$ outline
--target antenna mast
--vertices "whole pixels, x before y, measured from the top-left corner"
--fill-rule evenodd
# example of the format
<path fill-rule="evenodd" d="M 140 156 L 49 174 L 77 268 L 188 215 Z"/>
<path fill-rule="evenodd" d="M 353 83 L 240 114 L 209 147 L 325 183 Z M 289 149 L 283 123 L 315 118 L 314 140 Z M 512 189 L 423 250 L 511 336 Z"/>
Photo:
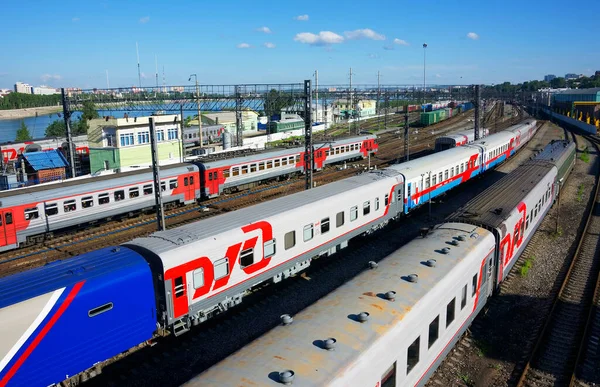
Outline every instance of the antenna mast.
<path fill-rule="evenodd" d="M 138 43 L 136 40 L 136 48 L 137 60 L 138 78 L 139 87 L 141 90 L 141 74 L 140 67 L 139 52 Z"/>

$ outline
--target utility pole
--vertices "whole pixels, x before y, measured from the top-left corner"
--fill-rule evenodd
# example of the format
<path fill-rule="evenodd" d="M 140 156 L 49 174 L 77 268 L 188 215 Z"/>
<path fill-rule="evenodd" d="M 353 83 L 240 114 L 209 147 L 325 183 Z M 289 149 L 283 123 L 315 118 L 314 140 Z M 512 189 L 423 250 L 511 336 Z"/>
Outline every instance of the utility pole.
<path fill-rule="evenodd" d="M 405 161 L 409 161 L 410 157 L 409 150 L 409 118 L 408 105 L 405 105 L 404 126 L 404 149 Z"/>
<path fill-rule="evenodd" d="M 379 109 L 380 105 L 381 92 L 380 87 L 380 71 L 378 71 L 377 74 L 377 83 L 378 87 L 377 102 L 377 108 L 378 108 L 376 113 L 378 117 L 378 130 L 380 130 L 380 115 L 381 109 Z M 387 113 L 384 108 L 384 114 L 388 115 L 387 114 Z"/>
<path fill-rule="evenodd" d="M 423 77 L 423 104 L 425 104 L 425 99 L 426 81 L 426 51 L 427 45 L 425 42 L 423 45 L 424 60 Z"/>
<path fill-rule="evenodd" d="M 69 102 L 66 97 L 65 90 L 64 88 L 61 88 L 61 94 L 63 109 L 63 115 L 66 128 L 67 142 L 69 160 L 70 166 L 71 178 L 76 177 L 75 163 L 74 156 L 74 148 L 72 140 L 72 136 L 70 122 L 71 113 L 70 109 Z M 0 153 L 1 158 L 2 157 Z"/>
<path fill-rule="evenodd" d="M 318 107 L 319 103 L 318 90 L 318 70 L 315 70 L 314 76 L 315 74 L 315 119 L 318 123 Z M 311 113 L 312 115 L 312 111 L 311 109 Z"/>
<path fill-rule="evenodd" d="M 138 78 L 139 87 L 141 90 L 141 73 L 140 66 L 139 53 L 138 42 L 136 42 L 136 48 L 137 60 Z"/>
<path fill-rule="evenodd" d="M 197 74 L 191 74 L 188 80 L 189 82 L 193 76 L 195 78 L 196 98 L 197 104 L 198 124 L 199 128 L 200 150 L 200 154 L 202 154 L 203 142 L 203 137 L 202 128 L 201 117 L 200 98 L 200 94 L 198 81 Z"/>
<path fill-rule="evenodd" d="M 159 87 L 159 82 L 158 69 L 157 60 L 157 56 L 155 53 L 155 71 L 156 85 L 156 89 L 158 93 Z"/>
<path fill-rule="evenodd" d="M 352 78 L 353 72 L 352 74 L 352 69 L 350 66 L 349 79 L 349 101 L 348 112 L 349 110 L 348 117 L 348 134 L 351 134 L 351 115 L 350 113 L 353 106 L 352 89 Z"/>
<path fill-rule="evenodd" d="M 154 117 L 149 118 L 150 131 L 151 151 L 152 161 L 153 179 L 155 198 L 157 221 L 158 231 L 164 231 L 166 227 L 165 226 L 165 222 L 163 209 L 162 198 L 160 175 L 160 171 L 158 157 L 156 133 L 155 126 Z"/>
<path fill-rule="evenodd" d="M 305 179 L 305 189 L 313 189 L 313 175 L 314 163 L 312 139 L 312 123 L 310 107 L 311 108 L 311 80 L 304 80 L 304 92 L 305 98 L 304 102 L 305 124 L 305 152 L 304 157 Z"/>
<path fill-rule="evenodd" d="M 475 106 L 474 119 L 474 139 L 477 140 L 480 138 L 480 118 L 481 98 L 480 87 L 479 85 L 475 85 L 474 89 L 475 97 L 473 102 Z"/>

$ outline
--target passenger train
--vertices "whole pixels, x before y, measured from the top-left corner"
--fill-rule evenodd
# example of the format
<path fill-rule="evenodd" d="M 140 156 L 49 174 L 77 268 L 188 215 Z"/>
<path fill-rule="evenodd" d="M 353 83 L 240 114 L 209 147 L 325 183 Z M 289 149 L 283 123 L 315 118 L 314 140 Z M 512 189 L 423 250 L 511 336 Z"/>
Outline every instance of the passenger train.
<path fill-rule="evenodd" d="M 283 197 L 134 240 L 120 246 L 100 250 L 0 279 L 0 322 L 0 336 L 7 339 L 0 346 L 0 384 L 48 385 L 70 378 L 109 358 L 156 336 L 171 333 L 178 335 L 241 302 L 248 291 L 259 285 L 279 282 L 309 266 L 312 259 L 328 256 L 346 247 L 351 238 L 374 231 L 452 187 L 459 185 L 510 157 L 534 135 L 537 123 L 532 121 L 464 146 Z M 176 178 L 174 186 L 168 179 L 165 186 L 190 201 L 199 188 L 194 168 Z M 108 189 L 110 201 L 127 193 L 120 201 L 133 200 L 124 186 Z M 266 159 L 263 170 L 259 160 L 242 172 L 244 165 L 237 167 L 240 174 L 271 170 Z M 341 147 L 329 147 L 321 159 L 342 154 Z M 100 206 L 99 197 L 93 199 L 93 207 Z M 62 202 L 56 208 L 59 214 L 65 209 Z M 351 152 L 351 145 L 344 145 L 343 151 Z M 134 187 L 142 195 L 143 185 Z M 354 150 L 365 151 L 363 145 Z M 224 167 L 213 168 L 222 173 Z M 231 177 L 234 167 L 228 167 Z M 280 168 L 283 158 L 278 156 Z"/>
<path fill-rule="evenodd" d="M 0 252 L 38 243 L 59 230 L 108 218 L 122 216 L 153 207 L 155 203 L 153 192 L 153 175 L 150 169 L 124 173 L 68 180 L 59 184 L 47 184 L 0 192 Z M 203 198 L 213 198 L 222 194 L 249 188 L 267 180 L 304 172 L 304 148 L 284 149 L 218 161 L 185 163 L 161 167 L 161 185 L 163 204 L 187 204 Z M 313 158 L 316 171 L 329 164 L 366 157 L 377 152 L 378 146 L 375 136 L 370 135 L 338 140 L 320 147 L 316 145 Z"/>
<path fill-rule="evenodd" d="M 447 221 L 432 228 L 353 279 L 294 316 L 187 383 L 187 387 L 256 386 L 276 386 L 290 383 L 294 386 L 364 386 L 383 387 L 424 385 L 508 274 L 557 197 L 561 186 L 575 163 L 575 143 L 560 141 L 548 145 L 540 156 L 513 171 L 456 212 Z"/>
<path fill-rule="evenodd" d="M 24 142 L 0 144 L 0 153 L 3 158 L 4 163 L 17 160 L 20 154 L 35 151 L 41 151 L 45 150 L 58 149 L 62 147 L 67 147 L 66 138 L 57 137 L 55 138 L 50 138 L 36 139 Z M 89 146 L 87 136 L 75 136 L 71 139 L 75 145 L 77 153 L 84 154 L 89 154 Z"/>

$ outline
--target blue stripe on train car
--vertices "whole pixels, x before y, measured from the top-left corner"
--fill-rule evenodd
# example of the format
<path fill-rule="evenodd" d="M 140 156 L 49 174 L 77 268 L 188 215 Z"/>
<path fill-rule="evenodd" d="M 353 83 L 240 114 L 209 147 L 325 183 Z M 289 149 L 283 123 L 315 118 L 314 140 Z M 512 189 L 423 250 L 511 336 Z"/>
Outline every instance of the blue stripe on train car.
<path fill-rule="evenodd" d="M 41 308 L 34 311 L 38 317 L 17 343 L 17 350 L 0 372 L 0 381 L 13 385 L 50 385 L 59 382 L 152 338 L 157 323 L 153 281 L 150 269 L 146 261 L 138 253 L 123 247 L 98 250 L 67 261 L 62 261 L 12 276 L 0 279 L 0 312 L 6 307 L 16 310 L 29 308 L 37 299 L 50 300 L 45 303 L 45 314 Z M 21 320 L 17 318 L 11 323 L 20 324 Z"/>

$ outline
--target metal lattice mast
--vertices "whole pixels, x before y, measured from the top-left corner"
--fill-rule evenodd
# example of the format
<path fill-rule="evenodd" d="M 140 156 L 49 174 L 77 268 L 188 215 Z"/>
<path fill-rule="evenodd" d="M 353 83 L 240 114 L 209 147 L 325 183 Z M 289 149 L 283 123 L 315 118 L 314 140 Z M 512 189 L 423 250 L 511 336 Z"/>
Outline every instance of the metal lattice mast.
<path fill-rule="evenodd" d="M 380 130 L 380 111 L 381 113 L 380 104 L 381 95 L 380 78 L 380 71 L 378 71 L 377 74 L 377 95 L 376 112 L 378 120 L 378 130 Z M 384 109 L 384 114 L 388 114 L 387 113 Z"/>
<path fill-rule="evenodd" d="M 163 208 L 160 175 L 160 170 L 158 156 L 157 142 L 154 118 L 150 116 L 149 120 L 151 151 L 154 190 L 155 198 L 157 221 L 157 228 L 159 232 L 165 230 L 165 221 Z"/>
<path fill-rule="evenodd" d="M 475 105 L 474 120 L 474 140 L 478 140 L 480 136 L 480 119 L 481 111 L 480 113 L 481 101 L 481 92 L 480 87 L 479 85 L 475 85 L 474 90 L 475 96 L 474 94 L 474 99 L 473 104 Z"/>
<path fill-rule="evenodd" d="M 410 139 L 409 138 L 409 118 L 408 105 L 405 105 L 405 110 L 404 121 L 405 119 L 404 128 L 404 149 L 405 161 L 409 161 L 410 157 L 409 148 Z"/>
<path fill-rule="evenodd" d="M 66 130 L 67 146 L 67 150 L 69 159 L 71 178 L 76 177 L 75 163 L 74 150 L 74 146 L 72 138 L 71 127 L 70 121 L 71 115 L 70 105 L 65 93 L 65 89 L 61 87 L 61 94 L 63 109 L 63 114 L 65 125 Z"/>
<path fill-rule="evenodd" d="M 237 146 L 243 146 L 243 131 L 242 110 L 241 112 L 242 104 L 242 99 L 240 89 L 240 85 L 235 87 L 236 102 L 235 106 L 236 120 L 236 140 Z"/>
<path fill-rule="evenodd" d="M 304 157 L 305 165 L 304 163 L 305 171 L 305 188 L 310 190 L 313 186 L 313 166 L 314 162 L 313 157 L 312 132 L 311 105 L 311 80 L 304 80 L 304 94 L 305 102 L 304 100 L 305 140 L 305 152 Z"/>

